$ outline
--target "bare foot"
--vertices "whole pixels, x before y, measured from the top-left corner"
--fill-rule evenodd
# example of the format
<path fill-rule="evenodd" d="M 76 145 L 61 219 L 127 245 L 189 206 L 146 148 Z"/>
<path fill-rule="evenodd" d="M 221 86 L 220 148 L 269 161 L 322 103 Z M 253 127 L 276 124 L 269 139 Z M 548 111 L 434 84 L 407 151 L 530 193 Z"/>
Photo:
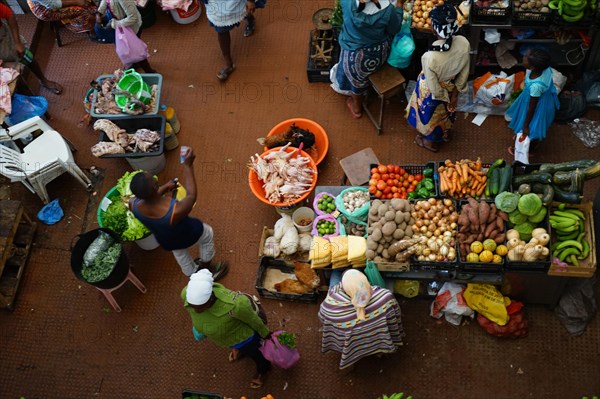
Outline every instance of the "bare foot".
<path fill-rule="evenodd" d="M 252 380 L 250 384 L 250 387 L 254 389 L 257 389 L 262 387 L 264 383 L 264 379 L 262 374 L 257 374 Z"/>

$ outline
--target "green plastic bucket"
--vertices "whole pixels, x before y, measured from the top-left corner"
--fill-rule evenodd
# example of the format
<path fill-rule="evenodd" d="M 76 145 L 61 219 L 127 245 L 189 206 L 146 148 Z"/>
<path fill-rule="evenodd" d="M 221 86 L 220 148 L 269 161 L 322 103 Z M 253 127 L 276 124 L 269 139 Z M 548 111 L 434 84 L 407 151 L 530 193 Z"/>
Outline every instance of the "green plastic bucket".
<path fill-rule="evenodd" d="M 117 85 L 118 89 L 127 92 L 145 104 L 149 104 L 151 100 L 151 90 L 148 84 L 143 80 L 142 76 L 133 69 L 129 69 L 124 72 L 123 76 L 119 81 Z M 115 103 L 123 110 L 126 108 L 129 102 L 129 97 L 121 94 L 115 94 Z"/>

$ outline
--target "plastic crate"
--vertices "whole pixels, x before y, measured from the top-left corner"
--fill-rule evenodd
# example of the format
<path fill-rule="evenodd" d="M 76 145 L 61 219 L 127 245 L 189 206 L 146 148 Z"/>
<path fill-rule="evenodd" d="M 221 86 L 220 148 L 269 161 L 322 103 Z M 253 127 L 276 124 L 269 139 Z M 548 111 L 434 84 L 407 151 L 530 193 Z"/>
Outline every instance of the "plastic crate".
<path fill-rule="evenodd" d="M 111 122 L 130 133 L 135 133 L 136 130 L 143 128 L 159 132 L 160 138 L 159 147 L 157 151 L 151 152 L 131 152 L 116 154 L 107 154 L 100 157 L 103 158 L 133 158 L 157 156 L 163 154 L 164 150 L 165 128 L 165 117 L 162 115 L 142 115 L 138 116 L 132 117 L 131 116 L 112 118 Z M 105 132 L 101 131 L 99 142 L 111 141 L 108 137 Z"/>
<path fill-rule="evenodd" d="M 225 397 L 224 396 L 218 393 L 209 392 L 203 391 L 189 390 L 191 389 L 184 389 L 181 395 L 181 399 L 222 399 Z"/>
<path fill-rule="evenodd" d="M 548 259 L 541 261 L 526 261 L 522 260 L 516 261 L 512 261 L 506 257 L 505 269 L 511 271 L 541 271 L 545 272 L 549 270 L 551 262 L 551 257 L 549 254 Z M 537 227 L 546 229 L 547 233 L 551 235 L 551 230 L 549 220 L 549 216 L 551 212 L 550 207 L 547 207 L 547 212 L 545 220 L 541 223 L 539 223 Z M 547 244 L 548 249 L 551 244 Z M 511 228 L 507 226 L 507 230 Z"/>
<path fill-rule="evenodd" d="M 302 294 L 288 293 L 273 291 L 265 288 L 265 281 L 267 269 L 277 269 L 284 273 L 289 273 L 293 278 L 294 272 L 294 267 L 289 265 L 284 260 L 279 260 L 269 257 L 265 256 L 261 257 L 256 280 L 255 287 L 260 296 L 267 299 L 284 300 L 307 303 L 313 303 L 317 301 L 318 295 L 318 291 L 316 290 Z"/>
<path fill-rule="evenodd" d="M 461 201 L 467 197 L 456 198 L 452 196 L 447 195 L 441 192 L 441 188 L 439 184 L 439 175 L 438 177 L 438 186 L 439 194 L 441 198 L 448 198 Z M 482 162 L 482 171 L 487 172 L 492 165 L 491 163 Z M 509 189 L 513 190 L 512 189 L 512 178 L 514 171 L 511 174 L 509 181 Z M 493 198 L 489 199 L 485 197 L 485 188 L 480 199 L 493 200 Z M 439 161 L 438 168 L 445 165 L 445 161 Z M 505 160 L 504 164 L 499 168 L 510 166 Z M 436 174 L 438 173 L 436 168 Z M 487 186 L 487 180 L 486 183 Z"/>
<path fill-rule="evenodd" d="M 470 14 L 473 22 L 504 22 L 508 20 L 510 16 L 511 10 L 511 6 L 503 8 L 493 7 L 483 7 L 473 4 Z"/>
<path fill-rule="evenodd" d="M 537 25 L 549 25 L 554 22 L 554 16 L 553 9 L 546 13 L 537 11 L 529 11 L 517 10 L 513 3 L 512 17 L 511 21 L 512 25 L 524 26 Z"/>
<path fill-rule="evenodd" d="M 281 253 L 279 257 L 274 259 L 282 261 L 289 265 L 293 266 L 293 261 L 308 262 L 308 258 L 309 254 L 306 250 L 306 252 L 298 252 L 292 255 L 286 255 Z M 265 256 L 264 251 L 265 243 L 267 238 L 274 235 L 274 229 L 271 229 L 266 226 L 264 226 L 259 244 L 258 255 L 259 258 Z"/>
<path fill-rule="evenodd" d="M 328 66 L 324 67 L 317 67 L 314 63 L 311 57 L 313 50 L 311 45 L 312 37 L 312 32 L 309 32 L 308 50 L 307 73 L 308 82 L 310 83 L 319 82 L 330 83 L 330 68 L 338 62 L 340 53 L 340 47 L 335 37 L 333 40 L 333 48 L 331 52 L 332 57 L 330 62 Z"/>
<path fill-rule="evenodd" d="M 458 268 L 461 272 L 486 273 L 498 273 L 503 271 L 505 266 L 506 258 L 507 257 L 503 257 L 502 263 L 482 262 L 467 262 L 462 256 L 460 252 L 460 245 L 457 238 L 456 242 L 458 261 Z M 460 201 L 458 204 L 458 209 L 459 215 L 462 210 L 462 206 L 468 203 L 468 201 Z M 492 200 L 484 200 L 490 205 L 495 202 Z M 507 228 L 505 224 L 503 233 L 505 233 Z M 483 243 L 487 237 L 485 237 L 480 241 Z"/>
<path fill-rule="evenodd" d="M 143 114 L 144 115 L 154 115 L 158 114 L 160 106 L 160 98 L 162 86 L 162 81 L 163 79 L 161 74 L 140 74 L 145 82 L 150 86 L 157 85 L 156 97 L 154 104 L 154 109 L 150 112 Z M 95 118 L 112 119 L 122 117 L 130 117 L 132 116 L 125 113 L 115 114 L 99 114 L 95 112 L 94 104 L 96 104 L 98 95 L 98 91 L 94 90 L 91 104 L 90 115 Z M 109 74 L 101 75 L 96 78 L 96 82 L 101 85 L 103 80 L 109 78 L 111 78 L 115 75 Z"/>
<path fill-rule="evenodd" d="M 427 168 L 432 168 L 434 172 L 433 181 L 434 179 L 434 185 L 435 197 L 439 198 L 440 193 L 439 188 L 439 178 L 435 161 L 430 161 L 425 164 L 421 165 L 410 164 L 408 165 L 398 165 L 394 164 L 394 166 L 398 166 L 403 169 L 408 173 L 412 175 L 421 174 Z M 378 166 L 378 164 L 369 164 L 369 170 L 373 168 Z M 376 199 L 376 196 L 370 195 L 371 200 Z M 421 197 L 417 199 L 422 199 Z M 371 175 L 369 172 L 369 176 Z"/>

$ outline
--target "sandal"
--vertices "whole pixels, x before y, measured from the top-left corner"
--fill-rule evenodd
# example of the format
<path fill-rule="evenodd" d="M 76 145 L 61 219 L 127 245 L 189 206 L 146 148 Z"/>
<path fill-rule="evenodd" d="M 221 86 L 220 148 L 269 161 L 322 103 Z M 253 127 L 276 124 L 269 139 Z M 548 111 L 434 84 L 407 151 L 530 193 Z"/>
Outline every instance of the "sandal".
<path fill-rule="evenodd" d="M 213 275 L 213 281 L 217 281 L 224 277 L 229 271 L 229 266 L 227 262 L 218 262 L 215 266 L 211 265 L 211 262 L 201 262 L 199 258 L 193 260 L 198 266 L 195 272 L 201 269 L 208 269 Z"/>
<path fill-rule="evenodd" d="M 222 81 L 226 81 L 234 70 L 236 69 L 235 65 L 230 66 L 232 67 L 228 67 L 221 69 L 217 75 L 218 79 Z"/>
<path fill-rule="evenodd" d="M 346 103 L 354 119 L 358 119 L 362 117 L 362 113 L 355 113 L 353 109 L 353 101 L 351 97 L 348 97 L 346 101 Z"/>
<path fill-rule="evenodd" d="M 49 81 L 46 84 L 42 83 L 41 82 L 41 86 L 47 89 L 52 91 L 54 94 L 59 95 L 62 93 L 63 89 L 63 87 L 59 84 L 55 82 Z"/>
<path fill-rule="evenodd" d="M 243 358 L 243 356 L 238 349 L 234 349 L 229 353 L 228 358 L 229 362 L 234 362 L 242 358 Z"/>
<path fill-rule="evenodd" d="M 264 376 L 260 374 L 254 378 L 253 379 L 250 384 L 250 386 L 252 389 L 256 389 L 261 388 L 264 384 L 263 377 Z"/>
<path fill-rule="evenodd" d="M 415 138 L 415 142 L 418 146 L 428 150 L 435 153 L 438 152 L 438 148 L 434 147 L 430 142 L 424 139 L 419 135 L 418 134 Z"/>
<path fill-rule="evenodd" d="M 247 22 L 245 28 L 244 33 L 244 37 L 248 37 L 252 35 L 255 29 L 255 23 L 254 18 L 251 22 Z"/>

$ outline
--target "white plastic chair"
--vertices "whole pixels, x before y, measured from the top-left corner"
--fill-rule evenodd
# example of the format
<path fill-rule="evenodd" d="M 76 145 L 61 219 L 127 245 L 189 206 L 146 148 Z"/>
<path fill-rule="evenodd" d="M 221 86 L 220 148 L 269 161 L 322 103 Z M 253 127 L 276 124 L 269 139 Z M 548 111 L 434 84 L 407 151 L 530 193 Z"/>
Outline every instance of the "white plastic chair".
<path fill-rule="evenodd" d="M 62 136 L 39 117 L 35 117 L 13 126 L 6 130 L 2 129 L 0 133 L 0 173 L 8 178 L 13 182 L 19 181 L 25 185 L 31 192 L 37 194 L 46 205 L 50 200 L 45 186 L 51 181 L 66 172 L 70 173 L 89 191 L 92 187 L 91 181 L 77 165 L 74 160 L 72 153 L 67 143 Z M 19 150 L 14 141 L 23 138 L 37 130 L 41 130 L 44 132 L 24 147 L 23 154 Z"/>

